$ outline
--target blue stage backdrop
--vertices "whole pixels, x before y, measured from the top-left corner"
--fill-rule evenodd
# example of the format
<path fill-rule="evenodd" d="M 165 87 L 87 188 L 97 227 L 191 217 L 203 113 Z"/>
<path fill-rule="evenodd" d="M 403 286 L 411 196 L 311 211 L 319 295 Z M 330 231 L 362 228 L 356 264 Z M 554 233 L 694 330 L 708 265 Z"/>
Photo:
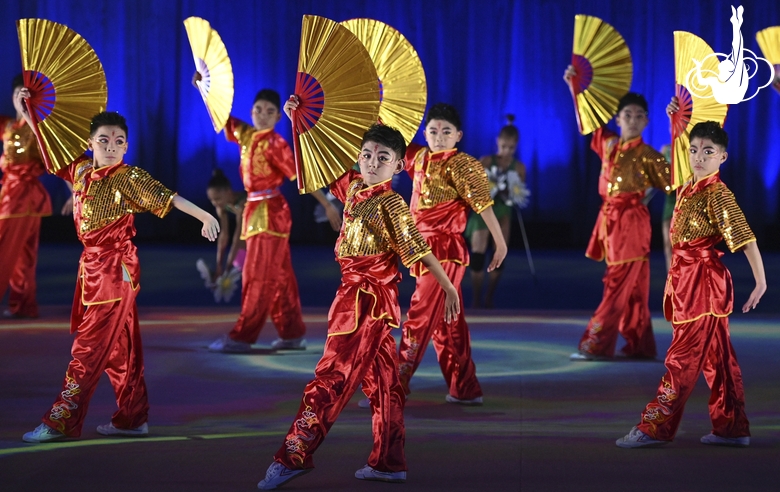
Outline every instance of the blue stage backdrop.
<path fill-rule="evenodd" d="M 657 149 L 670 140 L 664 109 L 674 89 L 673 30 L 686 30 L 701 36 L 717 52 L 731 52 L 730 2 L 709 0 L 595 1 L 578 0 L 500 1 L 452 0 L 443 3 L 406 0 L 327 1 L 323 0 L 144 1 L 126 0 L 4 0 L 2 24 L 2 66 L 7 80 L 20 71 L 15 19 L 38 16 L 66 24 L 84 36 L 100 57 L 108 77 L 109 109 L 124 113 L 130 125 L 128 162 L 142 166 L 167 185 L 206 207 L 205 186 L 214 167 L 222 167 L 238 188 L 238 148 L 214 133 L 199 95 L 190 83 L 194 67 L 182 21 L 192 15 L 206 18 L 221 35 L 232 59 L 236 84 L 233 114 L 247 121 L 255 91 L 268 86 L 287 96 L 294 87 L 302 14 L 316 14 L 340 21 L 357 17 L 375 18 L 391 25 L 403 33 L 417 49 L 427 75 L 429 105 L 443 100 L 461 109 L 465 135 L 460 149 L 477 156 L 494 152 L 495 136 L 508 112 L 516 114 L 521 137 L 519 156 L 527 165 L 532 198 L 526 221 L 558 232 L 563 243 L 584 245 L 600 204 L 596 186 L 600 163 L 588 148 L 589 138 L 577 134 L 572 102 L 561 75 L 570 60 L 574 15 L 580 13 L 597 16 L 612 24 L 626 38 L 635 66 L 632 90 L 645 94 L 650 104 L 650 124 L 643 137 Z M 731 137 L 730 157 L 722 173 L 761 238 L 777 242 L 780 156 L 772 151 L 780 141 L 780 96 L 767 87 L 753 100 L 731 107 L 726 125 Z M 745 1 L 743 32 L 746 47 L 760 54 L 755 32 L 780 23 L 780 1 Z M 198 237 L 197 224 L 178 213 L 164 222 L 150 217 L 138 220 L 140 237 L 168 239 Z M 314 199 L 298 196 L 293 184 L 284 187 L 294 213 L 293 241 L 308 241 Z M 289 122 L 283 118 L 276 130 L 289 139 Z M 8 115 L 12 110 L 9 97 L 2 97 L 0 109 Z"/>

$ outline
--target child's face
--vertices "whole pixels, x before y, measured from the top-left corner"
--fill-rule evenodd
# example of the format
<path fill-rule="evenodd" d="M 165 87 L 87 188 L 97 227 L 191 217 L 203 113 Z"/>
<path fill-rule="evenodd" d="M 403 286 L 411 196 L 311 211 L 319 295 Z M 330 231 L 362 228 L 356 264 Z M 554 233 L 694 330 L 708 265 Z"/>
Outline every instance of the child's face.
<path fill-rule="evenodd" d="M 358 158 L 358 162 L 363 180 L 366 184 L 371 185 L 377 184 L 391 179 L 394 174 L 398 174 L 403 168 L 404 161 L 393 150 L 388 147 L 373 141 L 367 141 L 363 145 Z"/>
<path fill-rule="evenodd" d="M 462 137 L 463 133 L 456 128 L 455 125 L 445 120 L 437 119 L 433 119 L 425 126 L 424 135 L 429 148 L 434 152 L 453 149 Z"/>
<path fill-rule="evenodd" d="M 127 140 L 125 131 L 118 126 L 112 125 L 100 126 L 88 140 L 88 147 L 93 153 L 93 159 L 95 167 L 100 167 L 109 166 L 121 162 L 127 150 Z"/>
<path fill-rule="evenodd" d="M 499 137 L 497 140 L 497 152 L 498 156 L 505 157 L 511 157 L 515 154 L 518 143 L 516 139 L 503 137 Z"/>
<path fill-rule="evenodd" d="M 647 113 L 639 105 L 630 104 L 621 109 L 616 118 L 617 124 L 621 131 L 621 136 L 624 140 L 628 140 L 640 136 L 648 123 Z"/>
<path fill-rule="evenodd" d="M 263 100 L 258 100 L 253 106 L 251 111 L 252 121 L 255 129 L 260 131 L 270 129 L 274 127 L 276 123 L 280 120 L 281 114 L 278 108 L 274 104 L 269 101 Z"/>
<path fill-rule="evenodd" d="M 231 192 L 230 190 L 223 188 L 212 187 L 207 189 L 207 195 L 209 200 L 213 206 L 217 209 L 221 209 L 227 206 L 229 203 Z"/>
<path fill-rule="evenodd" d="M 721 146 L 714 143 L 708 138 L 694 137 L 690 143 L 690 163 L 693 174 L 696 180 L 703 178 L 717 171 L 722 163 L 727 159 L 728 155 L 726 151 Z"/>

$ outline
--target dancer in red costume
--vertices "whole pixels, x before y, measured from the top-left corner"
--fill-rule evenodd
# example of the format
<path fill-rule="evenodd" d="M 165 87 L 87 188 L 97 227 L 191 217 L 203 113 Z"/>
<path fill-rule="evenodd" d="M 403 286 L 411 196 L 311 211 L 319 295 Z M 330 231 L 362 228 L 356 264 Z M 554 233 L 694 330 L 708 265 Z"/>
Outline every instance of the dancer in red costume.
<path fill-rule="evenodd" d="M 214 217 L 166 188 L 141 168 L 127 165 L 122 161 L 127 149 L 127 126 L 124 118 L 117 113 L 104 112 L 94 116 L 90 126 L 89 148 L 93 153 L 92 159 L 83 156 L 56 173 L 72 184 L 74 193 L 73 212 L 77 233 L 85 248 L 80 261 L 71 317 L 71 332 L 75 334 L 71 353 L 73 357 L 67 369 L 62 391 L 37 428 L 23 435 L 24 442 L 38 443 L 80 436 L 91 397 L 103 372 L 107 374 L 115 392 L 118 408 L 108 424 L 98 426 L 97 432 L 104 435 L 143 436 L 148 434 L 148 401 L 145 383 L 142 347 L 135 299 L 139 289 L 140 270 L 136 249 L 131 240 L 135 236 L 134 213 L 151 212 L 160 217 L 164 216 L 174 207 L 203 222 L 202 235 L 212 241 L 218 236 L 219 224 Z M 30 97 L 26 88 L 19 92 L 19 99 Z M 25 118 L 30 125 L 29 115 L 25 114 Z"/>
<path fill-rule="evenodd" d="M 38 178 L 46 172 L 33 132 L 23 118 L 23 110 L 18 95 L 24 86 L 22 75 L 13 78 L 13 98 L 16 115 L 15 119 L 0 117 L 0 126 L 3 142 L 3 152 L 0 162 L 2 177 L 0 191 L 0 300 L 4 297 L 6 289 L 10 287 L 9 308 L 3 311 L 3 316 L 9 318 L 38 318 L 38 307 L 36 297 L 36 273 L 41 217 L 52 215 L 52 209 L 49 195 Z"/>
<path fill-rule="evenodd" d="M 405 395 L 398 378 L 396 348 L 391 329 L 399 326 L 400 318 L 397 284 L 400 280 L 398 258 L 406 267 L 422 262 L 439 282 L 446 298 L 442 316 L 448 320 L 457 316 L 460 309 L 457 292 L 415 226 L 408 208 L 402 198 L 391 189 L 391 177 L 403 170 L 405 143 L 401 133 L 387 126 L 374 125 L 364 135 L 358 160 L 361 175 L 351 170 L 331 185 L 332 194 L 345 203 L 344 222 L 335 250 L 342 273 L 342 281 L 328 315 L 328 335 L 323 355 L 315 370 L 315 378 L 306 386 L 298 413 L 282 445 L 257 488 L 271 490 L 313 469 L 313 454 L 322 442 L 341 411 L 361 384 L 371 403 L 374 444 L 366 465 L 355 473 L 357 479 L 396 482 L 405 482 L 407 469 L 404 451 L 405 433 L 403 419 Z M 285 113 L 297 108 L 298 100 L 294 99 L 285 103 Z"/>
<path fill-rule="evenodd" d="M 489 182 L 482 164 L 472 157 L 457 150 L 454 145 L 462 138 L 460 117 L 454 107 L 446 104 L 437 104 L 429 109 L 425 124 L 425 136 L 428 148 L 415 147 L 407 150 L 406 170 L 413 178 L 411 209 L 417 227 L 431 248 L 435 257 L 439 258 L 448 277 L 458 290 L 459 301 L 462 305 L 460 285 L 469 262 L 468 250 L 463 236 L 469 208 L 482 216 L 495 245 L 495 252 L 487 270 L 491 272 L 500 266 L 507 253 L 507 248 L 500 225 L 493 211 Z M 442 373 L 448 386 L 447 403 L 482 405 L 482 391 L 476 376 L 476 370 L 471 354 L 469 329 L 462 312 L 450 322 L 444 321 L 445 296 L 424 265 L 416 264 L 410 272 L 416 279 L 416 288 L 411 300 L 399 350 L 399 374 L 406 394 L 410 393 L 409 382 L 421 361 L 429 341 L 433 340 Z"/>
<path fill-rule="evenodd" d="M 670 167 L 665 158 L 642 140 L 641 135 L 648 122 L 647 114 L 648 106 L 644 97 L 635 93 L 627 93 L 619 102 L 616 120 L 620 130 L 620 137 L 603 126 L 594 132 L 590 147 L 599 155 L 602 163 L 598 189 L 603 201 L 586 253 L 587 258 L 607 263 L 602 301 L 591 319 L 579 343 L 579 351 L 571 355 L 572 360 L 610 359 L 614 356 L 618 333 L 625 338 L 626 344 L 621 350 L 621 355 L 632 358 L 655 358 L 656 350 L 649 309 L 649 261 L 651 228 L 649 211 L 643 201 L 647 189 L 651 186 L 670 194 Z M 577 73 L 570 65 L 565 72 L 564 79 L 573 92 L 572 79 Z"/>
<path fill-rule="evenodd" d="M 292 223 L 290 209 L 280 189 L 284 179 L 295 180 L 295 172 L 293 155 L 288 143 L 272 129 L 281 117 L 279 94 L 273 90 L 263 89 L 256 95 L 252 110 L 252 126 L 234 117 L 230 117 L 225 128 L 226 138 L 241 147 L 240 175 L 247 193 L 247 200 L 243 212 L 241 238 L 246 240 L 246 255 L 242 278 L 242 311 L 232 330 L 208 346 L 210 351 L 232 353 L 250 352 L 270 314 L 279 338 L 271 344 L 275 350 L 300 350 L 306 348 L 305 333 L 306 329 L 302 317 L 298 287 L 290 256 L 289 237 Z M 338 212 L 321 191 L 311 193 L 325 208 L 335 229 L 340 226 Z M 193 83 L 201 76 L 196 72 Z"/>
<path fill-rule="evenodd" d="M 667 371 L 661 380 L 656 398 L 645 407 L 638 425 L 616 443 L 619 447 L 628 448 L 659 446 L 674 440 L 685 405 L 702 371 L 710 388 L 709 411 L 713 429 L 700 440 L 703 444 L 742 447 L 749 446 L 749 423 L 746 417 L 742 376 L 729 336 L 728 319 L 733 307 L 733 287 L 730 273 L 719 259 L 722 253 L 713 247 L 723 239 L 731 252 L 744 251 L 752 270 L 757 285 L 742 308 L 743 314 L 755 308 L 766 290 L 766 282 L 762 259 L 753 234 L 733 195 L 719 177 L 719 167 L 727 158 L 727 134 L 718 123 L 710 121 L 696 124 L 690 133 L 690 159 L 694 177 L 678 191 L 670 233 L 673 246 L 673 258 L 666 285 L 664 300 L 664 314 L 673 325 L 673 338 L 665 360 Z M 675 97 L 667 110 L 671 113 L 680 110 Z"/>

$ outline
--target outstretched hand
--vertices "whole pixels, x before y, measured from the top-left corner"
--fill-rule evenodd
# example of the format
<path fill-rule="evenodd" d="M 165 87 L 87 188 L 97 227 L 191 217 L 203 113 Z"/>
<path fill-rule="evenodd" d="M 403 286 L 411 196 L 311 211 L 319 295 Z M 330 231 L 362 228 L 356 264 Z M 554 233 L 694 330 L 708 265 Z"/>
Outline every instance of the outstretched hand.
<path fill-rule="evenodd" d="M 292 121 L 292 111 L 297 109 L 300 104 L 300 100 L 298 96 L 293 94 L 289 98 L 284 104 L 283 109 L 288 118 Z"/>
<path fill-rule="evenodd" d="M 671 118 L 672 115 L 678 112 L 680 108 L 679 105 L 679 99 L 675 96 L 673 97 L 672 97 L 670 102 L 667 106 L 666 110 L 667 114 Z"/>
<path fill-rule="evenodd" d="M 202 219 L 203 226 L 201 232 L 202 236 L 213 242 L 216 240 L 219 234 L 220 228 L 219 221 L 210 214 L 206 214 L 207 216 Z"/>
<path fill-rule="evenodd" d="M 192 84 L 194 87 L 199 89 L 198 82 L 202 81 L 202 76 L 199 71 L 195 71 L 195 72 L 192 79 Z"/>

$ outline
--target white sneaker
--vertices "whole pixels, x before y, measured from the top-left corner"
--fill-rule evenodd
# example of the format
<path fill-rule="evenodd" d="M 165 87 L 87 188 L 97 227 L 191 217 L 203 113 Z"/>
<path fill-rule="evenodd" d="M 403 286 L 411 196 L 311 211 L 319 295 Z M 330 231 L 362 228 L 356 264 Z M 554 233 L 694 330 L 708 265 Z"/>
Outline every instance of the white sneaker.
<path fill-rule="evenodd" d="M 117 428 L 111 423 L 108 424 L 100 425 L 96 428 L 98 433 L 105 436 L 115 436 L 138 437 L 145 437 L 149 434 L 147 422 L 138 427 L 133 429 L 125 429 Z"/>
<path fill-rule="evenodd" d="M 298 469 L 292 470 L 278 462 L 273 462 L 269 467 L 263 480 L 258 483 L 257 487 L 261 490 L 273 490 L 286 483 L 313 470 L 312 468 L 306 469 Z"/>
<path fill-rule="evenodd" d="M 231 353 L 247 353 L 251 351 L 251 344 L 244 342 L 232 340 L 227 334 L 222 336 L 208 346 L 208 350 L 212 352 Z"/>
<path fill-rule="evenodd" d="M 67 436 L 43 423 L 42 423 L 32 431 L 28 432 L 23 435 L 23 441 L 30 443 L 42 443 L 65 439 Z"/>
<path fill-rule="evenodd" d="M 355 478 L 362 480 L 379 481 L 397 483 L 401 483 L 405 482 L 407 473 L 406 471 L 392 472 L 382 472 L 374 469 L 368 465 L 366 465 L 355 472 Z"/>
<path fill-rule="evenodd" d="M 283 339 L 279 338 L 271 343 L 271 348 L 275 350 L 306 350 L 306 339 L 302 338 L 288 339 Z"/>
<path fill-rule="evenodd" d="M 713 445 L 735 447 L 748 447 L 750 443 L 750 437 L 746 436 L 734 438 L 727 438 L 710 433 L 710 434 L 703 436 L 699 441 L 704 444 Z"/>
<path fill-rule="evenodd" d="M 652 438 L 634 426 L 628 434 L 622 438 L 621 438 L 616 441 L 616 446 L 623 448 L 657 447 L 668 444 L 671 441 L 666 441 L 656 440 Z"/>
<path fill-rule="evenodd" d="M 358 401 L 358 407 L 361 408 L 367 409 L 371 407 L 370 401 L 369 398 L 365 398 Z"/>
<path fill-rule="evenodd" d="M 454 404 L 457 404 L 469 406 L 479 406 L 483 405 L 483 400 L 482 396 L 477 397 L 472 399 L 459 399 L 452 396 L 449 393 L 445 398 L 446 402 Z"/>

